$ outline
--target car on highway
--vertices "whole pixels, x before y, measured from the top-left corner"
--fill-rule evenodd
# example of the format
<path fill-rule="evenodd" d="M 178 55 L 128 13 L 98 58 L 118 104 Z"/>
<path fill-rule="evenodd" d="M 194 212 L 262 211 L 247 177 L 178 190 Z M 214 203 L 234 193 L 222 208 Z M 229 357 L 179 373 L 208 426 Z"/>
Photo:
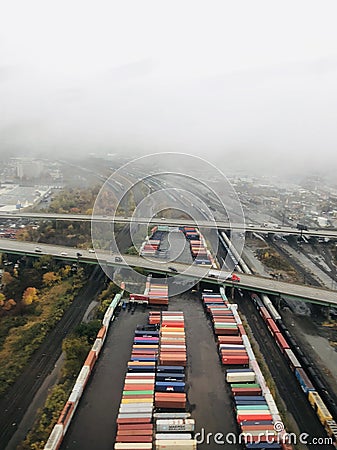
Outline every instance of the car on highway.
<path fill-rule="evenodd" d="M 231 274 L 227 272 L 228 273 L 221 273 L 221 271 L 217 270 L 210 269 L 208 272 L 207 276 L 211 278 L 214 278 L 218 279 L 219 282 L 223 282 L 228 280 L 231 281 L 236 282 L 240 282 L 240 278 L 237 274 L 233 273 Z"/>
<path fill-rule="evenodd" d="M 61 256 L 68 256 L 68 253 L 63 251 L 63 252 L 60 253 Z"/>
<path fill-rule="evenodd" d="M 35 252 L 40 253 L 42 252 L 42 249 L 39 247 L 35 247 Z"/>
<path fill-rule="evenodd" d="M 88 251 L 90 253 L 95 253 L 95 250 L 91 248 L 89 248 Z"/>
<path fill-rule="evenodd" d="M 171 272 L 178 273 L 178 271 L 175 267 L 169 266 L 168 268 Z"/>
<path fill-rule="evenodd" d="M 231 276 L 230 278 L 229 276 L 230 281 L 236 282 L 240 282 L 240 277 L 237 275 L 233 273 Z"/>
<path fill-rule="evenodd" d="M 78 252 L 76 254 L 77 257 L 81 257 L 82 255 L 82 253 Z"/>
<path fill-rule="evenodd" d="M 123 261 L 121 257 L 117 256 L 115 258 L 115 262 L 122 262 Z"/>

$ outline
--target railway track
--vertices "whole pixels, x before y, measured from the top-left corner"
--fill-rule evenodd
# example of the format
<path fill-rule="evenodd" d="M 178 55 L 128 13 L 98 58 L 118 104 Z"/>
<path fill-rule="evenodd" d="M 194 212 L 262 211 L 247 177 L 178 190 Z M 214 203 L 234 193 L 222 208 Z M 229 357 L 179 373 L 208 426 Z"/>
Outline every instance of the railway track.
<path fill-rule="evenodd" d="M 13 386 L 9 389 L 4 397 L 0 401 L 0 409 L 3 413 L 0 416 L 0 449 L 12 450 L 7 445 L 15 432 L 26 411 L 31 403 L 35 395 L 46 377 L 52 370 L 61 353 L 62 339 L 80 323 L 85 312 L 92 299 L 96 295 L 101 283 L 102 275 L 97 267 L 95 268 L 86 286 L 83 287 L 54 329 L 50 331 L 47 336 L 33 356 L 25 369 Z"/>
<path fill-rule="evenodd" d="M 327 437 L 326 433 L 313 410 L 311 408 L 306 398 L 289 367 L 288 364 L 270 334 L 266 326 L 249 297 L 245 296 L 236 300 L 240 307 L 240 311 L 244 314 L 258 344 L 261 352 L 268 366 L 277 388 L 286 406 L 289 413 L 291 413 L 301 433 L 306 433 L 311 437 Z M 314 444 L 308 444 L 307 448 L 310 450 L 322 450 L 322 445 Z M 334 450 L 333 446 L 324 445 L 324 450 Z"/>

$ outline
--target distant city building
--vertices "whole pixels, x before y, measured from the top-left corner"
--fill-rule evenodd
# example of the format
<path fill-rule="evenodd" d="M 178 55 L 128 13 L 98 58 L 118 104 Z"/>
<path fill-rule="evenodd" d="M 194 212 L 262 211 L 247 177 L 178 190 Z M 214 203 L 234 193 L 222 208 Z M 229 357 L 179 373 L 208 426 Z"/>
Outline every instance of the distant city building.
<path fill-rule="evenodd" d="M 27 159 L 19 158 L 21 159 L 17 159 L 16 167 L 17 173 L 17 177 L 21 179 L 32 179 L 39 178 L 44 170 L 44 166 L 42 161 L 38 160 L 31 159 Z"/>

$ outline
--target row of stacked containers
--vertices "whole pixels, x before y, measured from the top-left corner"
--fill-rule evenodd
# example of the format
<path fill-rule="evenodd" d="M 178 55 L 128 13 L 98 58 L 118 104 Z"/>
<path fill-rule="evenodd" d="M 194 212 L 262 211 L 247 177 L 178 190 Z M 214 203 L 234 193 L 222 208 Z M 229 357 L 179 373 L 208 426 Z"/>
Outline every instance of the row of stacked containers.
<path fill-rule="evenodd" d="M 264 448 L 289 450 L 293 447 L 282 440 L 285 433 L 278 409 L 263 376 L 258 364 L 241 320 L 237 310 L 237 305 L 229 303 L 222 287 L 219 294 L 204 292 L 202 298 L 204 306 L 211 319 L 219 350 L 219 355 L 222 363 L 226 369 L 226 382 L 230 385 L 235 413 L 243 443 L 247 449 L 260 449 Z"/>
<path fill-rule="evenodd" d="M 110 323 L 113 321 L 115 308 L 116 308 L 122 298 L 123 292 L 121 292 L 114 297 L 105 314 L 102 322 L 102 326 L 99 331 L 92 347 L 88 354 L 83 366 L 76 380 L 71 393 L 61 413 L 57 422 L 53 428 L 51 433 L 44 447 L 44 450 L 58 450 L 67 431 L 90 376 L 105 341 Z"/>
<path fill-rule="evenodd" d="M 210 252 L 207 248 L 207 245 L 203 236 L 197 228 L 185 226 L 178 227 L 184 234 L 186 239 L 189 241 L 191 254 L 195 264 L 204 265 L 211 267 L 215 264 L 212 256 Z"/>
<path fill-rule="evenodd" d="M 166 279 L 156 278 L 152 278 L 148 294 L 149 302 L 150 305 L 162 305 L 167 306 L 168 304 L 168 286 L 166 282 Z"/>
<path fill-rule="evenodd" d="M 130 301 L 144 302 L 152 306 L 155 305 L 164 306 L 168 306 L 168 287 L 166 279 L 160 278 L 152 278 L 152 275 L 149 275 L 147 278 L 144 294 L 130 294 Z"/>
<path fill-rule="evenodd" d="M 193 450 L 197 448 L 195 439 L 193 437 L 195 429 L 195 423 L 186 409 L 187 402 L 185 372 L 187 361 L 185 325 L 183 312 L 172 311 L 168 312 L 150 312 L 149 324 L 155 324 L 160 327 L 159 355 L 156 372 L 155 395 L 155 403 L 156 413 L 154 414 L 155 426 L 155 450 L 176 450 L 180 449 Z"/>
<path fill-rule="evenodd" d="M 146 326 L 138 326 L 134 336 L 132 351 L 130 360 L 128 363 L 119 411 L 117 418 L 117 433 L 115 441 L 115 449 L 152 449 L 153 433 L 153 428 L 152 417 L 154 405 L 154 394 L 156 365 L 158 356 L 159 342 L 159 331 L 156 325 L 150 325 Z"/>
<path fill-rule="evenodd" d="M 161 242 L 164 236 L 165 231 L 168 230 L 168 227 L 160 227 L 156 226 L 151 229 L 151 233 L 150 237 L 147 237 L 140 250 L 140 255 L 143 256 L 156 256 L 161 244 Z"/>

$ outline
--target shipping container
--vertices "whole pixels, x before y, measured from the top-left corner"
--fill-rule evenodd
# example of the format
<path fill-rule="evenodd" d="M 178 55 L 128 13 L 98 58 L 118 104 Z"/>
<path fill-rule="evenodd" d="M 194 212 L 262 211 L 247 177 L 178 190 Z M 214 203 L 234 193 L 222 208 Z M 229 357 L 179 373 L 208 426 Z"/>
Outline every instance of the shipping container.
<path fill-rule="evenodd" d="M 97 339 L 98 338 L 102 339 L 103 342 L 106 336 L 106 327 L 103 325 L 100 329 L 97 335 Z"/>
<path fill-rule="evenodd" d="M 69 426 L 75 410 L 77 405 L 69 401 L 67 401 L 58 419 L 57 423 L 63 425 L 63 433 L 65 434 Z"/>
<path fill-rule="evenodd" d="M 183 432 L 184 431 L 193 432 L 195 428 L 195 423 L 194 419 L 159 419 L 160 420 L 156 420 L 156 431 L 159 432 L 171 432 L 175 431 L 175 432 L 179 431 Z"/>
<path fill-rule="evenodd" d="M 90 367 L 85 365 L 84 365 L 81 370 L 76 380 L 76 384 L 83 384 L 83 390 L 89 378 L 90 374 Z"/>
<path fill-rule="evenodd" d="M 155 439 L 158 440 L 188 440 L 192 439 L 192 435 L 189 433 L 175 433 L 171 432 L 173 433 L 156 433 L 155 435 Z"/>
<path fill-rule="evenodd" d="M 276 333 L 275 335 L 275 339 L 277 344 L 282 352 L 283 354 L 285 350 L 285 349 L 289 349 L 289 346 L 286 340 L 282 335 L 281 333 Z"/>
<path fill-rule="evenodd" d="M 325 404 L 320 396 L 317 392 L 313 391 L 309 391 L 308 395 L 308 399 L 311 405 L 315 411 L 320 421 L 323 425 L 329 420 L 333 420 L 332 416 L 330 412 L 327 408 Z"/>
<path fill-rule="evenodd" d="M 160 412 L 162 413 L 157 412 L 153 414 L 153 417 L 156 419 L 186 419 L 191 417 L 191 414 L 186 412 L 170 412 L 172 413 L 166 412 Z"/>
<path fill-rule="evenodd" d="M 86 359 L 84 363 L 84 366 L 88 366 L 90 368 L 90 372 L 91 371 L 95 363 L 97 358 L 96 353 L 95 351 L 91 350 L 90 350 Z"/>
<path fill-rule="evenodd" d="M 301 364 L 300 363 L 296 357 L 291 349 L 285 349 L 285 355 L 289 363 L 291 368 L 293 371 L 298 368 L 301 368 Z"/>
<path fill-rule="evenodd" d="M 280 333 L 280 331 L 279 329 L 272 318 L 266 320 L 267 325 L 270 331 L 273 336 L 277 333 Z"/>
<path fill-rule="evenodd" d="M 57 450 L 59 449 L 62 442 L 63 436 L 63 425 L 61 424 L 56 424 L 53 428 L 51 433 L 44 447 L 44 450 Z"/>
<path fill-rule="evenodd" d="M 194 450 L 197 448 L 197 444 L 195 440 L 190 440 L 156 440 L 155 443 L 155 449 L 158 450 Z"/>
<path fill-rule="evenodd" d="M 230 372 L 226 371 L 226 380 L 228 383 L 243 382 L 255 382 L 255 374 L 253 371 L 245 372 Z"/>

